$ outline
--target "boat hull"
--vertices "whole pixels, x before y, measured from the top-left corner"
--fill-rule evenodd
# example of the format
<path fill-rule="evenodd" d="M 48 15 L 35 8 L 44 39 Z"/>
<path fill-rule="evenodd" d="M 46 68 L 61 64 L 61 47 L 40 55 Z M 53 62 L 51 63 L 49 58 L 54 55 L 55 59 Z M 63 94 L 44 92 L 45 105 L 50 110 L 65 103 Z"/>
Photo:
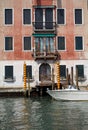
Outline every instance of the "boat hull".
<path fill-rule="evenodd" d="M 88 100 L 88 91 L 76 90 L 47 90 L 47 93 L 52 97 L 57 100 L 62 100 L 75 101 L 83 101 L 84 99 L 84 101 Z"/>

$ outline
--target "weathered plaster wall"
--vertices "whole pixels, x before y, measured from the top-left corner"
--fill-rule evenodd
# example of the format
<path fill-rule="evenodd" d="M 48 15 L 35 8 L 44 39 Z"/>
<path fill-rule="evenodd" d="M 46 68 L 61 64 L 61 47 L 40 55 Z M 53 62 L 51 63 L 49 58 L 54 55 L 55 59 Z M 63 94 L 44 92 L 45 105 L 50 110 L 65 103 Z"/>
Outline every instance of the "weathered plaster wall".
<path fill-rule="evenodd" d="M 32 12 L 32 4 L 38 5 L 37 4 L 37 0 L 1 0 L 0 3 L 0 74 L 0 87 L 23 87 L 23 64 L 25 59 L 27 65 L 32 65 L 33 71 L 32 70 L 34 79 L 34 81 L 30 83 L 32 87 L 35 87 L 36 83 L 39 82 L 39 66 L 44 62 L 46 62 L 50 64 L 51 68 L 54 66 L 54 62 L 52 61 L 46 61 L 38 62 L 34 61 L 34 60 L 31 54 L 32 54 L 32 51 L 26 52 L 23 51 L 22 44 L 22 37 L 25 36 L 32 36 L 33 30 L 32 24 L 28 26 L 23 25 L 22 22 L 22 9 L 25 8 L 30 8 Z M 84 72 L 88 80 L 88 26 L 88 0 L 43 0 L 39 0 L 40 4 L 43 5 L 49 5 L 56 4 L 56 9 L 59 8 L 64 8 L 66 15 L 65 13 L 66 24 L 64 25 L 57 25 L 57 36 L 64 36 L 66 37 L 66 50 L 64 51 L 60 51 L 61 57 L 60 64 L 62 65 L 66 65 L 70 72 L 70 70 L 73 65 L 74 69 L 74 77 L 75 75 L 75 65 L 82 64 L 84 65 Z M 6 65 L 13 65 L 14 67 L 14 76 L 16 77 L 16 81 L 14 83 L 10 83 L 4 82 L 4 66 Z M 14 12 L 14 23 L 12 26 L 8 26 L 4 25 L 4 9 L 6 8 L 12 8 Z M 4 49 L 4 37 L 6 36 L 12 36 L 14 39 L 14 50 L 11 52 L 5 52 Z M 79 8 L 83 9 L 83 25 L 74 25 L 74 10 L 75 8 Z M 75 51 L 74 48 L 74 37 L 76 36 L 83 36 L 84 40 L 84 50 L 82 51 Z M 88 85 L 88 81 L 87 79 L 84 83 L 80 83 L 80 85 Z M 33 41 L 33 36 L 32 39 L 32 46 L 34 42 Z M 35 14 L 33 12 L 32 17 L 34 21 L 33 15 Z M 56 38 L 56 45 L 57 43 L 57 37 Z M 57 20 L 57 15 L 56 18 Z"/>
<path fill-rule="evenodd" d="M 64 0 L 60 1 L 61 5 L 60 6 L 65 9 L 65 14 L 66 18 L 65 16 L 66 24 L 64 25 L 58 25 L 57 31 L 57 35 L 60 36 L 65 36 L 66 38 L 66 51 L 60 51 L 61 57 L 61 59 L 75 59 L 73 60 L 78 59 L 76 60 L 80 59 L 78 60 L 83 59 L 88 60 L 88 36 L 87 38 L 88 31 L 87 27 L 88 23 L 88 13 L 87 4 L 87 0 L 83 1 L 85 0 Z M 81 25 L 75 25 L 74 22 L 74 9 L 83 9 L 83 24 Z M 83 36 L 84 42 L 84 50 L 82 51 L 75 51 L 75 45 L 74 40 L 75 36 Z"/>
<path fill-rule="evenodd" d="M 0 59 L 3 60 L 8 60 L 6 59 L 11 60 L 11 59 L 13 60 L 28 59 L 32 60 L 31 51 L 27 52 L 24 52 L 22 46 L 23 48 L 23 44 L 22 40 L 23 36 L 32 36 L 32 24 L 27 26 L 25 25 L 23 25 L 23 20 L 22 22 L 23 14 L 23 9 L 27 8 L 31 9 L 31 13 L 32 11 L 32 1 L 30 0 L 17 0 L 19 1 L 11 0 L 2 0 L 4 1 L 0 1 L 0 17 L 1 15 L 0 22 L 0 44 L 1 42 L 0 51 Z M 5 25 L 4 22 L 4 10 L 5 8 L 9 8 L 13 9 L 13 25 L 9 26 L 11 25 Z M 6 36 L 12 36 L 14 40 L 14 50 L 10 52 L 8 52 L 4 51 L 4 37 Z"/>

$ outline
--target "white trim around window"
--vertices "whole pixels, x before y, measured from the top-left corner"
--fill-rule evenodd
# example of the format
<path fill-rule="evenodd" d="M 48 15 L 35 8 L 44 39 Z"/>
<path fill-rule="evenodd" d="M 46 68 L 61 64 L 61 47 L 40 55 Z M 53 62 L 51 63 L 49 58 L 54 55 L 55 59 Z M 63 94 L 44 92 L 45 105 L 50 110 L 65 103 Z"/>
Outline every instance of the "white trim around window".
<path fill-rule="evenodd" d="M 74 25 L 79 25 L 79 26 L 84 24 L 84 17 L 83 13 L 84 15 L 83 8 L 74 8 L 73 11 L 73 13 Z M 82 11 L 82 24 L 75 24 L 75 10 L 77 9 L 81 9 Z"/>
<path fill-rule="evenodd" d="M 4 51 L 7 52 L 13 52 L 14 50 L 14 37 L 12 36 L 4 36 Z M 5 38 L 8 37 L 12 37 L 12 50 L 5 50 Z"/>
<path fill-rule="evenodd" d="M 32 24 L 32 9 L 30 8 L 22 8 L 22 25 L 25 26 L 31 26 Z M 31 18 L 31 23 L 29 24 L 24 24 L 23 21 L 23 17 L 24 19 L 23 14 L 23 10 L 25 9 L 29 9 L 31 13 L 30 12 Z"/>
<path fill-rule="evenodd" d="M 4 26 L 13 26 L 14 24 L 14 8 L 4 8 L 4 19 L 3 17 L 4 22 L 3 20 Z M 5 9 L 12 9 L 12 24 L 5 24 Z"/>
<path fill-rule="evenodd" d="M 66 51 L 66 37 L 63 35 L 59 36 L 57 36 L 57 45 L 56 46 L 58 51 Z M 65 39 L 65 49 L 63 50 L 59 50 L 58 47 L 58 37 L 64 37 Z"/>
<path fill-rule="evenodd" d="M 22 38 L 22 51 L 27 52 L 31 52 L 32 50 L 32 36 L 24 35 Z M 24 37 L 30 37 L 31 39 L 31 50 L 24 50 Z"/>
<path fill-rule="evenodd" d="M 81 36 L 77 35 L 75 36 L 74 37 L 74 51 L 79 51 L 77 52 L 84 51 L 84 37 L 80 35 Z M 82 37 L 82 41 L 83 49 L 81 49 L 77 50 L 75 44 L 75 38 L 77 37 Z"/>
<path fill-rule="evenodd" d="M 58 26 L 62 25 L 66 25 L 66 8 L 57 8 L 56 13 L 56 21 L 57 25 L 60 25 Z M 58 24 L 57 19 L 57 10 L 59 9 L 64 9 L 64 24 Z"/>

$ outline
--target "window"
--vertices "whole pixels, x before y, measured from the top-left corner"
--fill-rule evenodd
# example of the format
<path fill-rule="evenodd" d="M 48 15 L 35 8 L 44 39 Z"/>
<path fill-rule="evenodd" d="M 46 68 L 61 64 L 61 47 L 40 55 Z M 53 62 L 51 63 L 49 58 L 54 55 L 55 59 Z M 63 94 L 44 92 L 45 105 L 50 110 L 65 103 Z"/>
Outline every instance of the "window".
<path fill-rule="evenodd" d="M 23 24 L 31 24 L 31 10 L 29 9 L 23 9 Z"/>
<path fill-rule="evenodd" d="M 76 66 L 78 70 L 78 77 L 84 78 L 84 65 L 76 65 Z"/>
<path fill-rule="evenodd" d="M 24 37 L 24 50 L 31 50 L 31 37 Z"/>
<path fill-rule="evenodd" d="M 60 65 L 60 77 L 62 78 L 66 78 L 66 65 Z"/>
<path fill-rule="evenodd" d="M 5 79 L 9 79 L 7 78 L 13 79 L 13 66 L 5 66 Z"/>
<path fill-rule="evenodd" d="M 48 53 L 53 52 L 54 52 L 54 39 L 52 37 L 48 37 L 44 38 L 40 37 L 39 38 L 35 38 L 35 46 L 36 52 L 42 52 L 40 53 L 44 52 L 48 52 L 46 53 L 50 52 Z"/>
<path fill-rule="evenodd" d="M 58 50 L 65 50 L 65 37 L 64 37 L 60 36 L 62 37 L 58 37 Z"/>
<path fill-rule="evenodd" d="M 32 79 L 32 66 L 31 65 L 27 65 L 26 68 L 26 74 L 27 78 Z"/>
<path fill-rule="evenodd" d="M 78 50 L 83 50 L 83 38 L 81 36 L 77 36 L 76 38 L 75 36 L 75 49 Z"/>
<path fill-rule="evenodd" d="M 13 22 L 13 20 L 12 9 L 5 9 L 5 24 L 12 24 Z"/>
<path fill-rule="evenodd" d="M 65 18 L 64 9 L 57 9 L 57 24 L 65 24 Z"/>
<path fill-rule="evenodd" d="M 75 24 L 82 24 L 82 9 L 75 9 Z"/>
<path fill-rule="evenodd" d="M 38 9 L 39 8 L 35 9 L 35 28 L 38 29 L 43 29 L 43 9 L 40 8 Z"/>
<path fill-rule="evenodd" d="M 35 28 L 38 29 L 53 29 L 53 8 L 44 8 L 46 9 L 40 8 L 36 8 L 35 11 Z"/>
<path fill-rule="evenodd" d="M 7 50 L 13 50 L 13 38 L 11 37 L 5 37 L 5 50 L 9 51 Z"/>

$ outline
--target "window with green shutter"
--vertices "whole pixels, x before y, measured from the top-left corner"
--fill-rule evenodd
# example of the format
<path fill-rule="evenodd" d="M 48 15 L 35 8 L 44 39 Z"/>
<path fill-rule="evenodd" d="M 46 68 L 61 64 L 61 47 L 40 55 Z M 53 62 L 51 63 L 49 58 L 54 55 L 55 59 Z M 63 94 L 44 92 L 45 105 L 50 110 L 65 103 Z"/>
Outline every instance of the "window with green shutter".
<path fill-rule="evenodd" d="M 58 45 L 58 50 L 65 50 L 65 37 L 61 36 L 59 36 L 58 39 L 58 44 L 57 47 Z"/>
<path fill-rule="evenodd" d="M 27 65 L 26 68 L 26 74 L 27 78 L 33 79 L 32 78 L 32 66 L 31 65 Z"/>
<path fill-rule="evenodd" d="M 77 36 L 76 38 L 75 36 L 75 50 L 83 50 L 83 38 L 81 36 Z"/>
<path fill-rule="evenodd" d="M 76 65 L 76 66 L 78 70 L 78 77 L 84 78 L 84 65 Z"/>
<path fill-rule="evenodd" d="M 23 9 L 23 24 L 31 24 L 31 9 Z"/>
<path fill-rule="evenodd" d="M 60 77 L 62 78 L 66 78 L 66 65 L 60 65 Z"/>

